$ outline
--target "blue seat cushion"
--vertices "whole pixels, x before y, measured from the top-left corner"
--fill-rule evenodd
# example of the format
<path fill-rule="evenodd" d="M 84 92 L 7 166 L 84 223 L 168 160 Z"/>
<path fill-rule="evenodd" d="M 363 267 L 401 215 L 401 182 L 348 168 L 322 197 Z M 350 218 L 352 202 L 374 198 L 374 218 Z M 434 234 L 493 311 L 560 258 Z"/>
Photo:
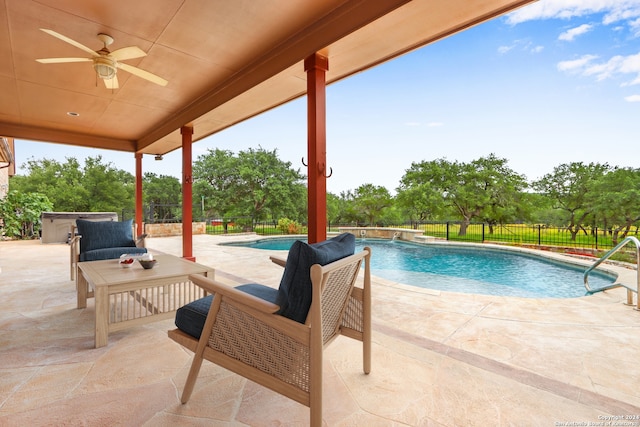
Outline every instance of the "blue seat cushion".
<path fill-rule="evenodd" d="M 203 327 L 212 302 L 213 295 L 210 295 L 194 301 L 178 309 L 176 313 L 175 324 L 180 330 L 198 339 L 200 338 Z M 273 303 L 276 300 L 277 290 L 260 284 L 248 284 L 235 287 L 237 289 Z"/>
<path fill-rule="evenodd" d="M 78 232 L 81 236 L 80 243 L 80 252 L 82 253 L 98 249 L 113 248 L 130 247 L 135 248 L 136 244 L 133 237 L 132 224 L 132 220 L 122 221 L 92 221 L 77 219 L 76 222 Z M 121 253 L 127 253 L 127 251 Z"/>
<path fill-rule="evenodd" d="M 110 247 L 112 248 L 97 249 L 79 253 L 79 262 L 90 261 L 104 260 L 111 259 L 115 259 L 119 258 L 122 254 L 135 254 L 137 255 L 147 253 L 147 248 L 129 247 Z"/>
<path fill-rule="evenodd" d="M 278 290 L 259 284 L 246 284 L 235 288 L 279 305 L 280 309 L 276 313 L 302 323 L 305 322 L 311 304 L 312 294 L 312 288 L 310 276 L 310 269 L 313 264 L 325 265 L 353 254 L 355 250 L 355 235 L 348 233 L 344 233 L 331 239 L 311 245 L 301 241 L 295 241 L 289 252 L 280 286 Z M 185 305 L 177 310 L 175 320 L 176 326 L 185 333 L 199 339 L 214 296 L 210 295 Z"/>
<path fill-rule="evenodd" d="M 294 243 L 289 251 L 284 271 L 277 294 L 276 304 L 280 307 L 279 314 L 301 323 L 305 323 L 312 299 L 312 287 L 310 275 L 310 267 L 315 264 L 325 265 L 354 254 L 355 250 L 355 236 L 350 233 L 343 233 L 331 239 L 309 245 L 299 240 Z"/>

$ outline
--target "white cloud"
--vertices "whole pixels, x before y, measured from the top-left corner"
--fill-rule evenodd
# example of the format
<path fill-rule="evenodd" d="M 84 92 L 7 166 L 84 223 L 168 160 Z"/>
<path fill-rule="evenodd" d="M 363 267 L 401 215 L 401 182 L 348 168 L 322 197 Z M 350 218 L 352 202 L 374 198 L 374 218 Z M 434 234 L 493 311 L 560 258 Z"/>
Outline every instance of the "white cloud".
<path fill-rule="evenodd" d="M 562 61 L 557 64 L 558 70 L 569 73 L 580 74 L 586 76 L 595 76 L 598 82 L 612 77 L 618 74 L 634 74 L 635 76 L 631 81 L 623 83 L 621 86 L 630 86 L 640 84 L 640 53 L 632 55 L 626 56 L 617 55 L 604 62 L 594 63 L 598 57 L 594 55 L 585 55 L 580 58 L 574 60 Z"/>
<path fill-rule="evenodd" d="M 631 20 L 640 16 L 640 2 L 636 1 L 614 1 L 610 9 L 607 6 L 608 12 L 603 19 L 603 23 L 606 25 L 617 22 Z"/>
<path fill-rule="evenodd" d="M 640 17 L 640 0 L 541 0 L 521 8 L 512 13 L 507 16 L 507 22 L 513 25 L 532 20 L 556 18 L 554 19 L 567 19 L 584 16 L 596 13 L 604 13 L 603 23 L 607 25 L 617 22 L 630 20 Z"/>
<path fill-rule="evenodd" d="M 526 52 L 535 53 L 539 53 L 545 48 L 541 45 L 533 46 L 533 44 L 530 40 L 524 39 L 519 39 L 513 41 L 511 45 L 505 45 L 498 47 L 498 53 L 505 54 L 515 49 L 521 50 Z"/>
<path fill-rule="evenodd" d="M 640 74 L 638 74 L 638 76 L 634 79 L 628 82 L 622 83 L 621 86 L 622 87 L 638 85 L 640 85 Z"/>
<path fill-rule="evenodd" d="M 640 37 L 640 18 L 637 19 L 629 21 L 629 25 L 634 34 L 634 36 L 639 37 Z"/>
<path fill-rule="evenodd" d="M 617 55 L 605 62 L 588 66 L 584 69 L 583 74 L 587 76 L 595 75 L 598 81 L 601 81 L 611 77 L 620 70 L 621 65 L 625 59 L 621 56 Z"/>
<path fill-rule="evenodd" d="M 568 72 L 578 72 L 583 69 L 592 61 L 598 57 L 594 55 L 585 55 L 580 58 L 573 60 L 563 61 L 559 62 L 557 66 L 558 70 Z"/>
<path fill-rule="evenodd" d="M 640 73 L 640 53 L 628 56 L 624 58 L 622 63 L 619 70 L 623 73 Z"/>
<path fill-rule="evenodd" d="M 631 102 L 640 102 L 640 95 L 632 95 L 624 98 L 626 101 Z"/>
<path fill-rule="evenodd" d="M 593 25 L 587 24 L 583 24 L 579 26 L 568 30 L 564 32 L 559 35 L 558 39 L 564 41 L 573 41 L 577 36 L 585 34 L 593 29 Z"/>

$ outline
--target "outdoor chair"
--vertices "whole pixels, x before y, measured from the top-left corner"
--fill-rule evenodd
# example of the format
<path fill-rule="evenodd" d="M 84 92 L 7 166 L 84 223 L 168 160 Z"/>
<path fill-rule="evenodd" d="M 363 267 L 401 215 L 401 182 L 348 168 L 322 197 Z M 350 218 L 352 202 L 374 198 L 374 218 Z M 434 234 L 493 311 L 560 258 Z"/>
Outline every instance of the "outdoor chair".
<path fill-rule="evenodd" d="M 340 334 L 363 342 L 363 371 L 368 374 L 371 368 L 371 329 L 370 248 L 355 254 L 355 237 L 350 234 L 345 234 L 311 246 L 298 240 L 290 248 L 279 290 L 258 284 L 241 285 L 235 288 L 201 276 L 190 276 L 191 280 L 211 294 L 181 308 L 176 312 L 176 329 L 169 331 L 169 337 L 195 353 L 181 398 L 182 403 L 186 403 L 192 394 L 203 358 L 309 407 L 311 426 L 320 426 L 322 422 L 323 349 Z M 364 267 L 362 286 L 355 286 L 364 259 Z M 286 262 L 273 260 L 281 265 Z"/>
<path fill-rule="evenodd" d="M 70 246 L 70 280 L 74 280 L 77 276 L 78 262 L 112 259 L 116 259 L 125 254 L 143 254 L 147 252 L 145 245 L 145 234 L 141 235 L 134 239 L 137 229 L 132 220 L 122 221 L 93 221 L 77 219 L 76 225 L 72 227 Z"/>

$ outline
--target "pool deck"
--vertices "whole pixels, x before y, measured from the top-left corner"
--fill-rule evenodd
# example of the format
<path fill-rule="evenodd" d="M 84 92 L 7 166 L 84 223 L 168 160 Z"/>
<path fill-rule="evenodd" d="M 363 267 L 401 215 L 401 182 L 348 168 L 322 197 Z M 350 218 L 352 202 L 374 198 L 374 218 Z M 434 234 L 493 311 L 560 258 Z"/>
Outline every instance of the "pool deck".
<path fill-rule="evenodd" d="M 640 312 L 623 304 L 627 296 L 622 288 L 574 299 L 532 299 L 448 293 L 417 288 L 373 278 L 373 358 L 371 375 L 362 374 L 360 344 L 340 337 L 324 353 L 324 423 L 328 426 L 521 426 L 606 425 L 607 417 L 637 417 L 625 425 L 640 425 Z M 111 333 L 107 347 L 93 348 L 93 299 L 86 309 L 77 309 L 74 282 L 69 281 L 69 247 L 64 244 L 42 244 L 38 241 L 0 242 L 0 371 L 0 426 L 88 425 L 93 426 L 307 426 L 309 409 L 205 361 L 190 401 L 185 406 L 178 401 L 191 361 L 192 354 L 167 338 L 166 331 L 173 328 L 172 319 Z M 270 251 L 217 245 L 228 237 L 199 235 L 193 237 L 196 261 L 216 268 L 218 276 L 230 281 L 241 277 L 277 288 L 282 270 L 268 260 Z M 181 237 L 149 238 L 146 245 L 151 249 L 181 256 Z"/>

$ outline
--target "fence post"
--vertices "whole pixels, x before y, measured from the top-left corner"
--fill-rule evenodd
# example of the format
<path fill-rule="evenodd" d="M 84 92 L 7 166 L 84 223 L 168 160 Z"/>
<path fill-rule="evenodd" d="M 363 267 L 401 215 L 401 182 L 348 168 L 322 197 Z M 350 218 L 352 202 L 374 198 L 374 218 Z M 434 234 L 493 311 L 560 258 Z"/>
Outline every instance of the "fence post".
<path fill-rule="evenodd" d="M 595 227 L 595 249 L 598 250 L 598 229 L 599 228 Z"/>
<path fill-rule="evenodd" d="M 541 226 L 539 223 L 538 228 L 538 246 L 541 246 Z"/>
<path fill-rule="evenodd" d="M 483 221 L 482 226 L 482 243 L 484 243 L 485 239 L 485 224 Z"/>
<path fill-rule="evenodd" d="M 446 240 L 449 241 L 449 221 L 447 221 L 446 224 Z"/>

